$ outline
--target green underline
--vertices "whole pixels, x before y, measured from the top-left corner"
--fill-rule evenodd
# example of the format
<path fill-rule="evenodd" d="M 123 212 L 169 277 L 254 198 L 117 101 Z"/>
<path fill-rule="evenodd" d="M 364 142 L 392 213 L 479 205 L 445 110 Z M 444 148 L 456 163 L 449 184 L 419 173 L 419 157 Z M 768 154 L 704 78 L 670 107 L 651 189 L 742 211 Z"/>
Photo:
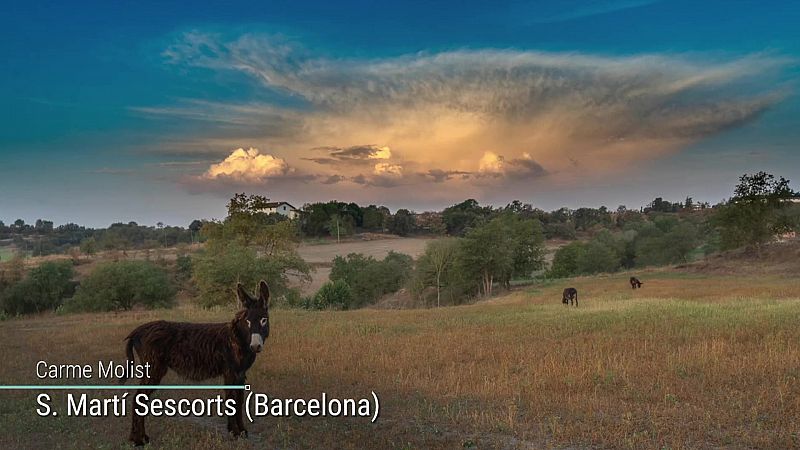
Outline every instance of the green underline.
<path fill-rule="evenodd" d="M 223 389 L 246 390 L 246 385 L 133 385 L 129 386 L 119 385 L 0 385 L 0 390 L 93 390 L 128 390 L 143 389 L 164 390 L 169 389 L 192 390 L 212 390 Z"/>

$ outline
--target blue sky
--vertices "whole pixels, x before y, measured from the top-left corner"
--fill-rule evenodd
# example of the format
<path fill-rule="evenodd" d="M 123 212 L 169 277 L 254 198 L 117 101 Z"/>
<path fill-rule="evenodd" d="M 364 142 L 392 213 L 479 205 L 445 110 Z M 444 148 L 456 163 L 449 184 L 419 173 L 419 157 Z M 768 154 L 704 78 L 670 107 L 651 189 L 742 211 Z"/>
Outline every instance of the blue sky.
<path fill-rule="evenodd" d="M 225 200 L 235 191 L 257 192 L 298 204 L 334 198 L 418 209 L 439 208 L 469 196 L 500 205 L 517 198 L 548 210 L 562 206 L 640 206 L 657 195 L 717 202 L 728 194 L 740 173 L 765 169 L 799 181 L 800 102 L 796 96 L 800 40 L 800 5 L 796 2 L 599 0 L 546 2 L 227 2 L 223 3 L 39 2 L 0 6 L 0 46 L 4 59 L 0 80 L 0 221 L 45 219 L 102 226 L 118 220 L 185 225 L 193 218 L 223 216 Z"/>

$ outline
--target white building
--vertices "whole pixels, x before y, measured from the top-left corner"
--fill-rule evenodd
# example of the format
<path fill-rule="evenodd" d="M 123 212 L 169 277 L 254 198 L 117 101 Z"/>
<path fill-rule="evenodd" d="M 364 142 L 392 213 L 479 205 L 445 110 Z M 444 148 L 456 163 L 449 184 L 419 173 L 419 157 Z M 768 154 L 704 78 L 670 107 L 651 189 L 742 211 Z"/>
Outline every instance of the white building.
<path fill-rule="evenodd" d="M 290 219 L 294 219 L 299 217 L 299 212 L 297 209 L 287 202 L 270 202 L 265 205 L 264 211 L 269 214 L 275 213 L 280 214 L 286 216 Z"/>

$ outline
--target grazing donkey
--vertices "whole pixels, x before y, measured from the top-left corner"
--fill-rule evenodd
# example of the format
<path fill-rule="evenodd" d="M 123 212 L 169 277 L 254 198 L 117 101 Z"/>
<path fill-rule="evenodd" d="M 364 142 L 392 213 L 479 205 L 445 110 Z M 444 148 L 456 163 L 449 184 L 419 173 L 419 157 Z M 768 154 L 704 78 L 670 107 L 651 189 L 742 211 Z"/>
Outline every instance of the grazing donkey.
<path fill-rule="evenodd" d="M 147 385 L 158 385 L 169 368 L 185 378 L 197 381 L 222 376 L 226 385 L 241 385 L 245 383 L 246 372 L 254 362 L 257 354 L 264 348 L 265 341 L 269 335 L 269 289 L 266 281 L 260 281 L 258 298 L 251 297 L 239 283 L 237 287 L 237 294 L 243 309 L 237 313 L 231 322 L 203 324 L 154 321 L 139 326 L 128 335 L 126 350 L 128 360 L 134 362 L 134 348 L 142 363 L 150 362 L 151 377 L 142 379 L 137 393 L 152 394 L 153 389 L 148 389 Z M 243 406 L 244 394 L 242 390 L 226 390 L 226 398 L 236 401 L 236 414 L 228 417 L 227 429 L 235 437 L 247 437 L 243 421 Z M 129 440 L 139 447 L 150 441 L 145 431 L 144 417 L 133 413 Z"/>
<path fill-rule="evenodd" d="M 577 308 L 578 304 L 578 293 L 577 289 L 571 287 L 564 289 L 562 297 L 562 303 L 568 306 L 572 300 Z"/>
<path fill-rule="evenodd" d="M 632 276 L 629 281 L 632 288 L 633 289 L 641 288 L 641 287 L 643 283 L 637 278 Z"/>

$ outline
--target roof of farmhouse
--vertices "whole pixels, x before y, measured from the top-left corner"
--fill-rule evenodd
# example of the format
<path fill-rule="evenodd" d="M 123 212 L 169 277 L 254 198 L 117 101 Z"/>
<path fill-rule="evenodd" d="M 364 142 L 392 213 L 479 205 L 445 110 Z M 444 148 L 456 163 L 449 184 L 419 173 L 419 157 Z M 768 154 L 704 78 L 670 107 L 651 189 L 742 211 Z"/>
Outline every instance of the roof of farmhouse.
<path fill-rule="evenodd" d="M 265 208 L 275 208 L 284 204 L 287 205 L 293 209 L 297 209 L 294 206 L 287 202 L 283 201 L 279 202 L 270 202 L 265 204 Z"/>

